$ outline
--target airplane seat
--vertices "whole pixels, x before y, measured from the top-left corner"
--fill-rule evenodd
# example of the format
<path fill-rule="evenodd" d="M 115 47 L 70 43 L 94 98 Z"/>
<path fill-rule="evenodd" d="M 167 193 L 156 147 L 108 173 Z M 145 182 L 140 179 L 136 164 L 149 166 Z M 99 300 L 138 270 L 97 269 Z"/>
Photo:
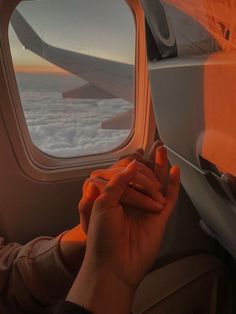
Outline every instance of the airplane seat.
<path fill-rule="evenodd" d="M 231 255 L 232 264 L 229 268 L 227 258 L 221 257 L 228 265 L 217 269 L 213 267 L 217 258 L 210 255 L 205 255 L 205 262 L 200 264 L 201 255 L 195 255 L 191 261 L 184 267 L 186 259 L 182 259 L 162 267 L 148 275 L 141 285 L 137 293 L 134 305 L 134 313 L 162 313 L 166 314 L 173 313 L 177 314 L 198 313 L 236 313 L 232 301 L 228 270 L 233 275 L 236 271 L 236 244 L 235 231 L 236 221 L 235 180 L 236 173 L 235 160 L 235 125 L 234 120 L 235 86 L 235 53 L 229 53 L 231 43 L 225 37 L 225 33 L 208 20 L 217 21 L 220 16 L 226 26 L 230 22 L 232 13 L 227 2 L 210 1 L 212 6 L 205 6 L 203 2 L 195 1 L 175 1 L 141 0 L 146 20 L 146 37 L 149 75 L 153 107 L 159 134 L 166 146 L 171 164 L 178 164 L 181 169 L 181 182 L 195 209 L 198 213 L 208 235 L 219 242 Z M 186 228 L 186 224 L 182 224 L 182 229 L 179 228 L 179 233 L 188 238 L 190 234 Z M 183 284 L 179 287 L 176 279 L 178 272 Z M 194 270 L 193 276 L 201 275 L 193 278 L 187 270 Z M 232 287 L 236 293 L 234 280 L 231 279 Z M 208 162 L 207 167 L 202 162 L 203 158 Z M 182 203 L 184 209 L 188 209 L 187 203 Z M 197 243 L 202 245 L 202 240 L 198 239 Z M 200 263 L 199 268 L 195 267 L 195 263 Z M 190 212 L 186 217 L 193 217 Z M 204 266 L 209 266 L 207 271 Z"/>
<path fill-rule="evenodd" d="M 189 256 L 161 267 L 148 274 L 141 283 L 136 293 L 132 309 L 132 314 L 174 314 L 227 314 L 232 313 L 232 296 L 230 278 L 228 271 L 222 262 L 214 256 L 205 254 L 201 254 L 193 256 Z"/>
<path fill-rule="evenodd" d="M 205 233 L 199 226 L 200 217 L 183 188 L 182 187 L 178 203 L 172 214 L 166 230 L 160 252 L 152 271 L 143 279 L 137 291 L 134 301 L 132 311 L 133 314 L 174 314 L 212 314 L 216 313 L 223 314 L 231 314 L 234 305 L 232 299 L 233 282 L 228 254 L 219 244 L 216 240 Z"/>

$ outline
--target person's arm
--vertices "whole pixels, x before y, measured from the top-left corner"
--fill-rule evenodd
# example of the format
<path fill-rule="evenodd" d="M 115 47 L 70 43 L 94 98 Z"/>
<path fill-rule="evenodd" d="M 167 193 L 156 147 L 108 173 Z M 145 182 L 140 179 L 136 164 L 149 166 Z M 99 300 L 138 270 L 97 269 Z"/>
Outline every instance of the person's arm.
<path fill-rule="evenodd" d="M 141 280 L 151 267 L 157 256 L 161 243 L 166 225 L 170 215 L 176 203 L 178 197 L 180 181 L 179 171 L 179 167 L 172 167 L 167 184 L 164 205 L 162 198 L 157 196 L 155 200 L 157 205 L 155 209 L 147 205 L 149 209 L 131 208 L 124 207 L 121 202 L 125 192 L 130 184 L 135 181 L 138 171 L 139 166 L 136 162 L 132 162 L 125 170 L 112 176 L 101 195 L 97 197 L 93 189 L 97 190 L 98 188 L 90 182 L 89 189 L 90 199 L 95 196 L 94 202 L 89 223 L 86 253 L 81 269 L 67 297 L 67 301 L 82 306 L 94 314 L 129 314 L 134 294 Z M 147 201 L 151 201 L 151 197 L 147 197 Z M 153 183 L 154 187 L 156 183 L 154 179 Z M 162 188 L 158 184 L 157 189 Z"/>
<path fill-rule="evenodd" d="M 79 203 L 79 208 L 80 222 L 83 230 L 87 234 L 91 212 L 94 201 L 103 191 L 111 177 L 121 172 L 134 160 L 136 160 L 139 166 L 139 171 L 131 185 L 128 186 L 121 199 L 121 202 L 127 210 L 131 207 L 138 208 L 141 210 L 153 210 L 156 206 L 155 199 L 161 197 L 161 193 L 165 195 L 166 191 L 166 188 L 169 176 L 169 163 L 167 157 L 167 152 L 161 141 L 155 141 L 146 159 L 144 156 L 144 152 L 140 150 L 133 154 L 125 157 L 117 161 L 109 168 L 93 171 L 90 176 L 85 182 L 83 186 L 83 196 Z M 95 184 L 99 192 L 94 196 L 89 190 L 90 183 Z"/>
<path fill-rule="evenodd" d="M 131 308 L 135 292 L 137 287 L 135 285 L 131 286 L 125 282 L 111 270 L 106 267 L 99 267 L 93 264 L 92 260 L 85 262 L 82 267 L 67 297 L 67 301 L 81 306 L 93 314 L 129 314 Z"/>
<path fill-rule="evenodd" d="M 26 313 L 34 314 L 38 313 L 44 309 L 53 305 L 65 297 L 73 282 L 75 275 L 79 269 L 83 259 L 85 250 L 85 243 L 86 237 L 79 226 L 69 231 L 64 233 L 56 238 L 44 237 L 37 238 L 25 245 L 21 245 L 17 243 L 12 243 L 5 245 L 1 241 L 0 250 L 0 312 L 9 314 Z"/>

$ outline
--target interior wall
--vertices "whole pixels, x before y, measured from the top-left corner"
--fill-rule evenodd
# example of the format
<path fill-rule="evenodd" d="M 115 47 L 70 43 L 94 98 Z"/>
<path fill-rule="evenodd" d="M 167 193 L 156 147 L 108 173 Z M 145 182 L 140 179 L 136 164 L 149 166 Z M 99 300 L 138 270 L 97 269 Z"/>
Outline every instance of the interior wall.
<path fill-rule="evenodd" d="M 81 190 L 83 179 L 79 179 L 71 181 L 46 183 L 33 180 L 24 174 L 22 170 L 19 166 L 15 155 L 10 144 L 9 139 L 3 121 L 1 114 L 0 117 L 0 141 L 1 145 L 0 162 L 0 224 L 1 236 L 5 237 L 7 241 L 14 241 L 25 242 L 39 235 L 54 235 L 78 223 L 77 204 L 81 196 Z"/>

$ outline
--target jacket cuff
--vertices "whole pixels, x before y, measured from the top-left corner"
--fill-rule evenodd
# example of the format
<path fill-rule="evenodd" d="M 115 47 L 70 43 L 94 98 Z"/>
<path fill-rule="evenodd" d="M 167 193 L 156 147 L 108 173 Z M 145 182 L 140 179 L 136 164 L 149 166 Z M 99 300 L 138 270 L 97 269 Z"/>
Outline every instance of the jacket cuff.
<path fill-rule="evenodd" d="M 52 305 L 64 298 L 71 286 L 74 280 L 74 276 L 70 272 L 65 266 L 61 258 L 59 248 L 60 240 L 64 233 L 53 239 L 46 237 L 37 238 L 22 248 L 16 261 L 18 270 L 30 294 L 39 302 L 45 305 Z"/>

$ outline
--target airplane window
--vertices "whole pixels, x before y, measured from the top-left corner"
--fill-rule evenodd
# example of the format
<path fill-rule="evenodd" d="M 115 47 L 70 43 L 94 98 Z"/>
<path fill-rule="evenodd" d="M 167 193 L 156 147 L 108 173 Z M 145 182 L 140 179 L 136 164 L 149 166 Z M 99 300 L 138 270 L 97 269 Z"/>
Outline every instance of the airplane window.
<path fill-rule="evenodd" d="M 9 38 L 14 68 L 24 114 L 32 142 L 42 151 L 52 156 L 65 158 L 102 153 L 112 150 L 125 143 L 132 131 L 133 126 L 134 100 L 135 27 L 133 15 L 124 0 L 51 0 L 29 1 L 24 0 L 17 6 L 11 18 L 9 29 Z"/>

